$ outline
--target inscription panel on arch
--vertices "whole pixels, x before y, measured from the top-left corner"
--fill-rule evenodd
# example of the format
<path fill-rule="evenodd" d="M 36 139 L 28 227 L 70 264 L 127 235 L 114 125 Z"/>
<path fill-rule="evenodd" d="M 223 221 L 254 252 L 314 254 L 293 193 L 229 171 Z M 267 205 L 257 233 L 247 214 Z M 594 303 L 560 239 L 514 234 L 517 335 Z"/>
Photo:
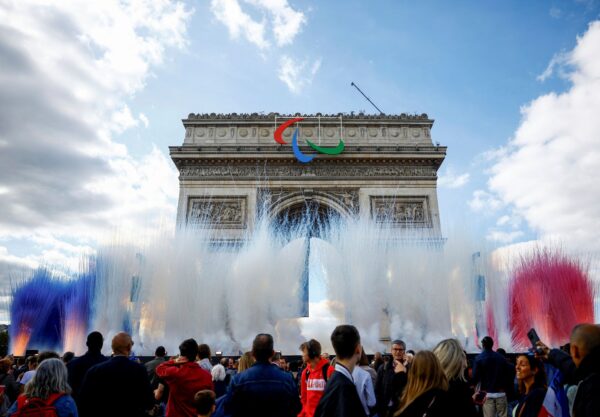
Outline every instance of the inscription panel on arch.
<path fill-rule="evenodd" d="M 187 224 L 192 226 L 215 229 L 246 229 L 247 225 L 247 196 L 213 196 L 211 197 L 190 197 L 188 200 L 188 206 L 186 218 Z"/>
<path fill-rule="evenodd" d="M 397 227 L 405 227 L 428 228 L 432 227 L 427 196 L 370 196 L 370 204 L 371 218 L 376 222 L 390 224 Z"/>

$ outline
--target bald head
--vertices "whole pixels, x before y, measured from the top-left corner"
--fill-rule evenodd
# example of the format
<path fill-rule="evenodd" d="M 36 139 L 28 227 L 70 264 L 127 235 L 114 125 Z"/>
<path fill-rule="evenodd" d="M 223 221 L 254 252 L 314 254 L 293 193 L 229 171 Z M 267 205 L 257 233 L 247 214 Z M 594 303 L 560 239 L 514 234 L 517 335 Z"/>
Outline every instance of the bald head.
<path fill-rule="evenodd" d="M 584 324 L 580 324 L 574 327 L 571 334 L 570 343 L 571 355 L 576 366 L 579 366 L 584 357 L 594 349 L 600 346 L 600 326 L 586 323 Z"/>
<path fill-rule="evenodd" d="M 132 339 L 130 335 L 124 332 L 119 332 L 113 337 L 111 346 L 112 350 L 115 355 L 122 355 L 129 356 L 133 345 Z"/>

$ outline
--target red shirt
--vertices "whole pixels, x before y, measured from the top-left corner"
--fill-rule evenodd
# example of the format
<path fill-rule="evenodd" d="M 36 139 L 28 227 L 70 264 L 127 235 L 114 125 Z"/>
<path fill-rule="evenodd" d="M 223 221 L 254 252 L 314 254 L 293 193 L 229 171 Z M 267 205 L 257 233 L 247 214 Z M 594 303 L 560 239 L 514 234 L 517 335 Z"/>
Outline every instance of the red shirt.
<path fill-rule="evenodd" d="M 194 395 L 201 390 L 214 390 L 211 374 L 207 371 L 203 369 L 195 362 L 176 363 L 171 360 L 158 365 L 155 371 L 157 376 L 166 382 L 169 388 L 169 396 L 166 413 L 166 417 L 196 417 L 197 413 L 193 405 Z"/>
<path fill-rule="evenodd" d="M 308 365 L 301 374 L 301 397 L 302 409 L 298 416 L 299 417 L 313 417 L 319 402 L 323 394 L 326 384 L 326 379 L 323 374 L 324 366 L 330 363 L 325 359 L 321 359 L 317 364 L 314 369 Z M 334 371 L 334 366 L 329 366 L 327 373 L 328 378 Z M 307 370 L 310 368 L 307 375 Z"/>

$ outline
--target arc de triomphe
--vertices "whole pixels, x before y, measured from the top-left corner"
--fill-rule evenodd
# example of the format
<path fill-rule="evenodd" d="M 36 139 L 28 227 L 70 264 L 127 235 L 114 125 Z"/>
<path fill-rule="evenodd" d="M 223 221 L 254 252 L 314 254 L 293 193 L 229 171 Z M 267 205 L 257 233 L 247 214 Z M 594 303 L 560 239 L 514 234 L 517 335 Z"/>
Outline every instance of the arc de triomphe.
<path fill-rule="evenodd" d="M 210 229 L 215 240 L 238 241 L 252 231 L 259 211 L 263 208 L 272 219 L 309 203 L 333 211 L 343 217 L 369 216 L 377 222 L 387 221 L 401 233 L 404 228 L 425 228 L 433 239 L 441 237 L 436 185 L 438 170 L 446 155 L 446 148 L 432 142 L 431 131 L 434 121 L 426 115 L 378 115 L 350 114 L 322 115 L 234 114 L 191 114 L 183 121 L 185 136 L 182 146 L 170 147 L 170 156 L 180 172 L 180 190 L 177 220 L 179 225 L 194 225 Z M 345 143 L 345 150 L 339 155 L 317 154 L 311 162 L 304 164 L 296 160 L 291 145 L 281 145 L 274 140 L 274 132 L 280 124 L 297 117 L 303 117 L 302 121 L 285 129 L 283 139 L 289 144 L 295 129 L 299 129 L 298 140 L 301 151 L 310 154 L 316 153 L 304 143 L 305 138 L 321 146 L 336 146 L 341 137 Z"/>

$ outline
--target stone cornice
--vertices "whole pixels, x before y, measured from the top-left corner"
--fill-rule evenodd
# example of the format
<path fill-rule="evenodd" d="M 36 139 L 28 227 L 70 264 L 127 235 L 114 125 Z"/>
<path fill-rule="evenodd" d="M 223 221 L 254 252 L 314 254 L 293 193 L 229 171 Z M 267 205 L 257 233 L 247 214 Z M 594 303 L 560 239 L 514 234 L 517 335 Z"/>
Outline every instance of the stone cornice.
<path fill-rule="evenodd" d="M 230 124 L 265 123 L 273 123 L 277 120 L 282 120 L 300 117 L 307 119 L 304 123 L 316 122 L 320 119 L 321 124 L 339 123 L 340 118 L 346 123 L 351 122 L 357 124 L 363 123 L 370 124 L 377 122 L 407 124 L 433 125 L 434 120 L 429 118 L 427 114 L 411 114 L 403 113 L 399 114 L 381 115 L 358 113 L 350 113 L 324 114 L 319 113 L 313 114 L 288 114 L 270 113 L 266 114 L 260 113 L 233 113 L 223 114 L 209 113 L 200 114 L 190 113 L 186 119 L 182 119 L 184 126 L 202 124 L 219 124 L 226 123 Z"/>

